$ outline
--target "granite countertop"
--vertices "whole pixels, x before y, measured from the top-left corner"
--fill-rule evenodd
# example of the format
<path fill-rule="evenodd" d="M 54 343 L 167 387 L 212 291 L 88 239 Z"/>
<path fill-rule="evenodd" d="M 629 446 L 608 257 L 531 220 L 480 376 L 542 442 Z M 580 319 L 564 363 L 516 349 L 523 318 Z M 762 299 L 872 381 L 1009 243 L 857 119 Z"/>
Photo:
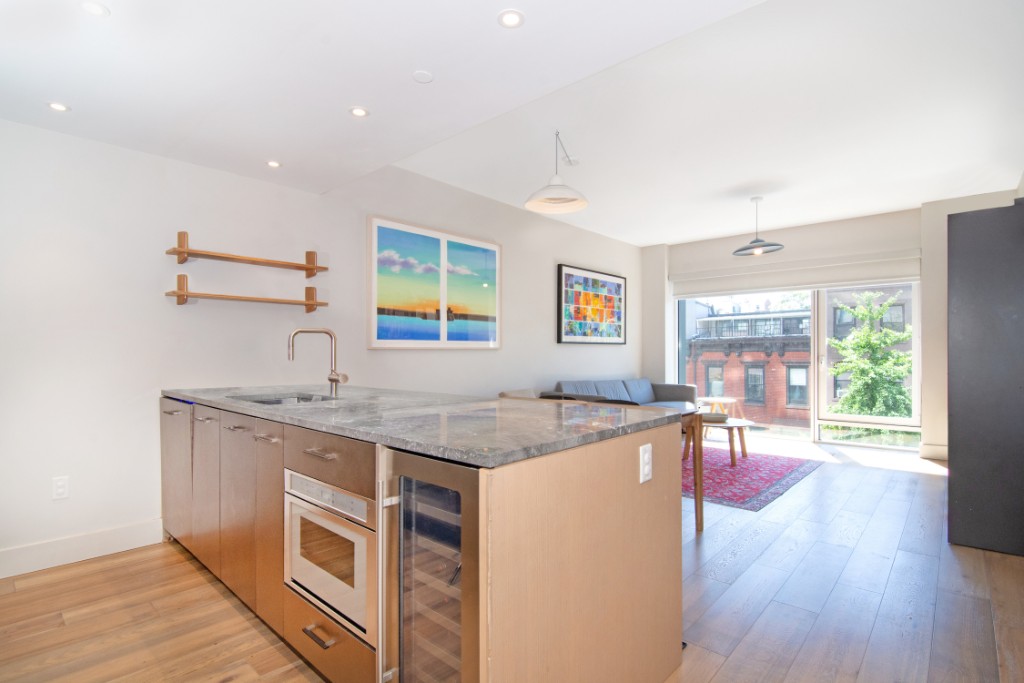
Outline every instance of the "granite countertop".
<path fill-rule="evenodd" d="M 484 399 L 477 397 L 382 389 L 347 385 L 339 387 L 337 399 L 330 399 L 327 385 L 280 386 L 177 389 L 162 390 L 164 396 L 220 409 L 384 445 L 478 467 L 490 468 L 680 421 L 679 413 L 662 408 L 566 401 L 517 399 Z M 324 401 L 287 405 L 264 405 L 250 399 L 299 394 L 323 395 Z"/>

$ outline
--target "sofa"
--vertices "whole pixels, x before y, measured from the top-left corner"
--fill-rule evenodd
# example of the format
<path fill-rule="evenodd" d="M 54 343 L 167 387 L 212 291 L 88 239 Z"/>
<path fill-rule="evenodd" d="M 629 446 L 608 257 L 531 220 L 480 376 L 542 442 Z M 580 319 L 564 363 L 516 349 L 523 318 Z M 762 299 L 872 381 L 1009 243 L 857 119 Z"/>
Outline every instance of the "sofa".
<path fill-rule="evenodd" d="M 645 378 L 615 380 L 588 380 L 558 381 L 554 392 L 543 392 L 541 398 L 554 398 L 602 401 L 669 408 L 684 413 L 694 412 L 697 408 L 696 401 L 696 386 L 688 384 L 664 384 L 654 383 Z"/>

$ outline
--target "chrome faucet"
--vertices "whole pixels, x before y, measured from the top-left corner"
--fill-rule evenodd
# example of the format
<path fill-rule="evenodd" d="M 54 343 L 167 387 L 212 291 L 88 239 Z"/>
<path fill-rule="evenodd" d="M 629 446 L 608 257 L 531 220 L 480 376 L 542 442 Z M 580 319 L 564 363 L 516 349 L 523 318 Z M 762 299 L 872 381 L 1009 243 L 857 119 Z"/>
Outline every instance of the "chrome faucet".
<path fill-rule="evenodd" d="M 322 333 L 328 335 L 331 341 L 331 359 L 330 372 L 328 376 L 328 380 L 330 384 L 330 392 L 332 397 L 336 397 L 339 384 L 347 383 L 348 379 L 347 375 L 337 373 L 336 360 L 337 339 L 336 335 L 332 330 L 325 328 L 297 328 L 290 334 L 288 342 L 288 358 L 290 361 L 294 360 L 294 340 L 297 335 L 303 333 Z"/>

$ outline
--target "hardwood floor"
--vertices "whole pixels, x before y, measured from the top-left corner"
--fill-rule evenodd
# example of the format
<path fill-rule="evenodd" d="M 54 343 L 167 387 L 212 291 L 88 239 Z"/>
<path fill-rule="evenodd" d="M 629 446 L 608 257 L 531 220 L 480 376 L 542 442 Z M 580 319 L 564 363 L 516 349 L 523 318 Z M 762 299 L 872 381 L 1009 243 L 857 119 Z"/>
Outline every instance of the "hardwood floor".
<path fill-rule="evenodd" d="M 692 534 L 692 502 L 684 499 L 684 638 L 683 665 L 665 683 L 715 683 L 828 681 L 1018 683 L 1024 680 L 1024 558 L 946 544 L 946 476 L 861 466 L 839 449 L 829 449 L 833 458 L 759 513 L 706 504 L 704 534 Z"/>
<path fill-rule="evenodd" d="M 322 680 L 196 560 L 176 543 L 166 543 L 6 579 L 0 579 L 0 681 L 230 681 L 272 681 L 276 683 Z"/>
<path fill-rule="evenodd" d="M 694 533 L 692 501 L 683 499 L 684 650 L 682 667 L 665 683 L 739 683 L 747 681 L 970 682 L 1024 682 L 1024 559 L 945 543 L 945 476 L 862 466 L 835 450 L 838 462 L 825 464 L 759 513 L 707 504 L 704 534 Z M 322 680 L 197 562 L 174 542 L 0 580 L 0 681 L 318 681 Z"/>

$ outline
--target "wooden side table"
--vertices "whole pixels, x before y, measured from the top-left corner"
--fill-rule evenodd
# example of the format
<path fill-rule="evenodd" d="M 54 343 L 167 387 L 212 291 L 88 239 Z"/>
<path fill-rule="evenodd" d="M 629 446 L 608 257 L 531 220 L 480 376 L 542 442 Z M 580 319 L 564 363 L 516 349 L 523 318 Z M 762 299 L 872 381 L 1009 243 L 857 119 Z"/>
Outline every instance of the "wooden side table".
<path fill-rule="evenodd" d="M 742 457 L 747 458 L 747 449 L 745 441 L 745 433 L 746 429 L 754 425 L 753 421 L 737 418 L 729 418 L 724 422 L 703 422 L 704 429 L 715 428 L 727 429 L 730 451 L 731 466 L 736 467 L 736 452 L 734 435 L 738 431 Z M 684 446 L 684 460 L 689 450 Z"/>
<path fill-rule="evenodd" d="M 708 406 L 709 412 L 717 412 L 725 414 L 732 417 L 734 413 L 741 419 L 745 419 L 742 406 L 742 401 L 736 398 L 721 396 L 706 396 L 697 398 L 698 405 L 702 404 Z"/>

